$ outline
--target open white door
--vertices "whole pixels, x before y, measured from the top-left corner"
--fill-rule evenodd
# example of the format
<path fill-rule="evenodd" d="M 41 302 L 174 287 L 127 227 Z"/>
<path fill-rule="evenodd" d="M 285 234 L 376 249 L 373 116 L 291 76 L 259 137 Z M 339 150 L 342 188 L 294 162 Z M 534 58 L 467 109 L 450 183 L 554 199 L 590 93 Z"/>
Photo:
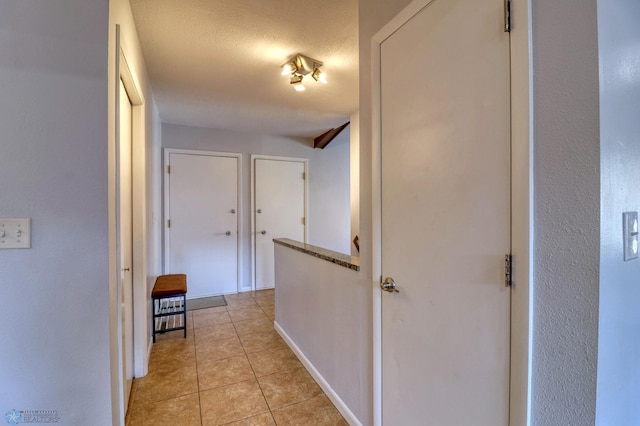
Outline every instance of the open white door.
<path fill-rule="evenodd" d="M 119 88 L 119 133 L 118 163 L 119 187 L 119 207 L 118 212 L 119 230 L 118 239 L 120 251 L 119 263 L 121 268 L 119 277 L 122 341 L 121 354 L 122 392 L 123 397 L 122 406 L 123 412 L 126 413 L 133 379 L 134 354 L 133 327 L 133 277 L 132 273 L 133 263 L 132 189 L 132 106 L 124 85 L 120 79 Z"/>
<path fill-rule="evenodd" d="M 306 160 L 302 159 L 288 158 L 253 158 L 254 200 L 254 210 L 255 278 L 255 289 L 273 288 L 275 284 L 274 265 L 274 253 L 273 238 L 287 238 L 306 243 Z"/>
<path fill-rule="evenodd" d="M 167 169 L 165 198 L 166 232 L 166 254 L 165 273 L 187 273 L 188 287 L 187 299 L 238 292 L 239 205 L 238 198 L 240 155 L 176 150 L 167 150 L 165 157 Z"/>
<path fill-rule="evenodd" d="M 379 42 L 380 76 L 380 174 L 381 178 L 380 269 L 388 291 L 379 290 L 381 313 L 381 416 L 383 425 L 508 425 L 509 413 L 510 288 L 505 287 L 505 255 L 510 252 L 510 117 L 509 34 L 503 31 L 503 0 L 435 0 L 415 2 L 408 11 L 385 28 Z M 407 78 L 406 70 L 412 70 L 414 76 Z"/>
<path fill-rule="evenodd" d="M 147 214 L 145 192 L 146 185 L 145 181 L 147 164 L 145 146 L 144 101 L 134 70 L 129 67 L 125 53 L 120 44 L 120 28 L 116 24 L 116 73 L 119 77 L 114 83 L 114 125 L 113 144 L 114 154 L 113 175 L 109 185 L 115 198 L 109 200 L 113 223 L 110 219 L 110 233 L 113 232 L 113 242 L 110 246 L 110 260 L 115 268 L 110 282 L 111 368 L 113 414 L 123 422 L 127 407 L 133 376 L 140 377 L 146 375 L 149 336 L 147 304 L 150 297 L 146 282 L 148 274 L 146 257 L 147 231 L 145 219 Z"/>

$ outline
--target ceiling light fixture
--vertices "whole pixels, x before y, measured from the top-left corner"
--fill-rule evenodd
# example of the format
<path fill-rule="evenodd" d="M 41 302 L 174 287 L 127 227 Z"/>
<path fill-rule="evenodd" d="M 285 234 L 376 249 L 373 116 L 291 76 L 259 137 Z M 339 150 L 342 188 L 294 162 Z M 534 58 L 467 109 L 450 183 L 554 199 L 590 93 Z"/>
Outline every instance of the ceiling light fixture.
<path fill-rule="evenodd" d="M 306 90 L 306 89 L 302 82 L 303 76 L 294 74 L 292 74 L 290 79 L 290 83 L 294 88 L 297 91 L 302 91 Z"/>
<path fill-rule="evenodd" d="M 327 84 L 326 75 L 323 71 L 318 68 L 315 68 L 312 74 L 312 78 L 316 81 L 318 81 L 324 84 Z"/>
<path fill-rule="evenodd" d="M 283 65 L 281 75 L 289 75 L 297 71 L 297 67 L 294 61 L 292 61 Z"/>
<path fill-rule="evenodd" d="M 315 81 L 319 81 L 326 84 L 327 82 L 325 73 L 320 68 L 323 64 L 319 61 L 297 53 L 293 58 L 283 65 L 281 75 L 290 75 L 290 84 L 298 91 L 303 91 L 305 88 L 302 82 L 304 76 L 310 74 Z"/>

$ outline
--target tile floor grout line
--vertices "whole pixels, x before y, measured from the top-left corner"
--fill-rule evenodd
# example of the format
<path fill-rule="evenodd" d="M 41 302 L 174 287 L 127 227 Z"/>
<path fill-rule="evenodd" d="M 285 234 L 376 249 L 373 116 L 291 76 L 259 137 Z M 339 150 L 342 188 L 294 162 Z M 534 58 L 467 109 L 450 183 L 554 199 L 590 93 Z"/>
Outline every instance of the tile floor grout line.
<path fill-rule="evenodd" d="M 272 419 L 276 425 L 277 425 L 271 406 L 268 401 L 264 392 L 264 390 L 251 363 L 249 359 L 249 355 L 244 348 L 244 344 L 243 346 L 243 350 L 244 350 L 255 378 L 256 382 L 257 383 L 270 414 Z M 272 324 L 273 326 L 273 322 L 271 322 Z M 255 302 L 255 297 L 254 300 Z"/>
<path fill-rule="evenodd" d="M 200 387 L 199 382 L 198 359 L 197 350 L 196 333 L 195 324 L 192 324 L 193 328 L 193 338 L 194 342 L 193 347 L 195 363 L 196 373 L 196 379 L 198 398 L 199 411 L 200 421 L 200 426 L 203 426 L 203 422 L 202 405 Z M 192 318 L 193 321 L 193 315 Z"/>
<path fill-rule="evenodd" d="M 238 333 L 234 322 L 234 328 L 237 334 L 246 357 L 252 372 L 254 376 L 254 380 L 255 380 L 260 390 L 265 403 L 267 407 L 268 411 L 272 418 L 275 424 L 275 418 L 273 417 L 273 413 L 266 397 L 258 379 L 258 377 L 249 358 L 249 355 L 246 350 Z M 255 300 L 252 295 L 253 300 Z"/>
<path fill-rule="evenodd" d="M 260 377 L 267 377 L 275 375 L 286 371 L 290 371 L 295 369 L 304 368 L 304 365 L 300 365 L 302 366 L 294 367 L 265 375 Z M 307 398 L 303 400 L 284 405 L 280 407 L 274 409 L 281 409 L 305 402 L 317 396 Z M 273 319 L 268 315 L 260 304 L 257 304 L 263 312 L 269 319 L 272 324 L 274 323 L 274 319 Z M 273 413 L 274 407 L 273 409 L 267 400 L 267 405 L 275 423 L 275 417 Z M 263 390 L 256 374 L 256 379 L 266 402 L 266 397 Z M 273 349 L 266 349 L 262 352 L 269 350 L 275 350 Z"/>
<path fill-rule="evenodd" d="M 197 392 L 190 392 L 178 395 L 165 398 L 157 400 L 141 401 L 136 402 L 136 404 L 143 405 L 151 405 L 161 403 L 175 399 L 191 395 L 193 395 L 200 392 L 195 391 Z"/>

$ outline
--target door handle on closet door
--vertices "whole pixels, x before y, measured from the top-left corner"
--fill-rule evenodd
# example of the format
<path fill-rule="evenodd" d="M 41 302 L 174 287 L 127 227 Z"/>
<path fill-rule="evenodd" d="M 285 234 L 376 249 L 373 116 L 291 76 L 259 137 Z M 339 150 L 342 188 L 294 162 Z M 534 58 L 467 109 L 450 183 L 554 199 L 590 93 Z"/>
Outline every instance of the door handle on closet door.
<path fill-rule="evenodd" d="M 267 231 L 266 233 L 266 230 L 262 230 L 260 233 L 263 235 L 266 235 Z"/>
<path fill-rule="evenodd" d="M 392 293 L 399 293 L 399 291 L 396 287 L 395 280 L 391 277 L 387 277 L 384 281 L 380 283 L 380 286 L 382 290 Z"/>

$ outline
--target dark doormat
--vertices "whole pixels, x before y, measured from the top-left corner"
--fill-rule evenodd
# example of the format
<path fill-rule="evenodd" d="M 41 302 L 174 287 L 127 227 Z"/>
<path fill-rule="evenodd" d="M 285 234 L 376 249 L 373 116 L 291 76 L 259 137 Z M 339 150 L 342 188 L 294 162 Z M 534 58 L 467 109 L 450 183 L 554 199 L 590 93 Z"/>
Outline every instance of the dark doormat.
<path fill-rule="evenodd" d="M 224 296 L 220 295 L 221 296 L 216 296 L 208 297 L 193 299 L 188 299 L 186 302 L 187 311 L 197 310 L 202 309 L 222 306 L 226 306 L 227 304 Z"/>

